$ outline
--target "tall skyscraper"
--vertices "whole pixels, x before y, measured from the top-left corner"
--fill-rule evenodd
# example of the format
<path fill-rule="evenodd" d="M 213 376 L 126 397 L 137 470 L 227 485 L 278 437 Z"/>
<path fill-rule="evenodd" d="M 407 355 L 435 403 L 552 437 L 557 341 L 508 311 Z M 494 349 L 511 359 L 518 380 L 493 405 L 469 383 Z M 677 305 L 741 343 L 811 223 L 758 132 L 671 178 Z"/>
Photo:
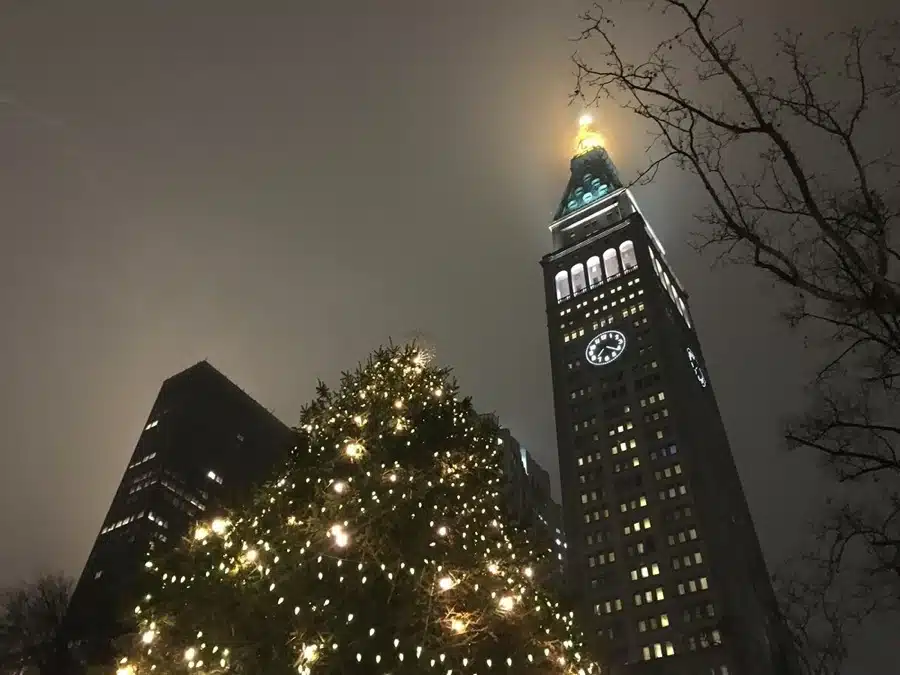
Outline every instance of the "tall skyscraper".
<path fill-rule="evenodd" d="M 149 550 L 163 551 L 174 547 L 188 532 L 191 523 L 242 501 L 256 484 L 267 478 L 275 463 L 286 456 L 294 441 L 293 432 L 205 360 L 167 379 L 162 386 L 119 485 L 70 602 L 67 618 L 70 633 L 90 646 L 103 644 L 129 627 L 122 620 L 138 602 L 140 572 Z M 101 658 L 105 654 L 87 653 L 88 662 Z"/>
<path fill-rule="evenodd" d="M 583 117 L 571 166 L 571 175 L 551 226 L 553 249 L 543 261 L 562 493 L 571 585 L 578 585 L 578 608 L 611 672 L 707 675 L 765 675 L 793 672 L 793 660 L 778 615 L 773 591 L 691 317 L 686 292 L 667 262 L 664 248 L 644 218 L 630 190 L 623 186 L 600 138 Z"/>

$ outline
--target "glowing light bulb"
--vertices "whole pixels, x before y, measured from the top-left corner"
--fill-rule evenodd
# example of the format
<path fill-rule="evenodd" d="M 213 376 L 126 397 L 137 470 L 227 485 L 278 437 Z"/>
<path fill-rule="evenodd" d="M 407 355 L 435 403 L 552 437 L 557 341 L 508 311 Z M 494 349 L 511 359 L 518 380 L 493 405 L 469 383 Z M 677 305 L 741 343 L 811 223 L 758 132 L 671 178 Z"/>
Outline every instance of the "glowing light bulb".
<path fill-rule="evenodd" d="M 442 537 L 447 535 L 447 528 L 444 526 L 440 526 L 437 531 L 439 536 L 443 536 Z"/>
<path fill-rule="evenodd" d="M 513 608 L 515 603 L 514 599 L 510 596 L 503 596 L 498 603 L 500 609 L 505 612 L 511 611 Z"/>
<path fill-rule="evenodd" d="M 251 563 L 256 561 L 258 558 L 258 553 L 255 549 L 251 549 L 246 552 L 244 556 L 246 561 Z"/>
<path fill-rule="evenodd" d="M 441 388 L 438 388 L 434 389 L 433 393 L 435 397 L 440 398 L 443 394 L 443 392 Z"/>
<path fill-rule="evenodd" d="M 596 148 L 600 148 L 605 147 L 606 143 L 602 135 L 593 130 L 592 125 L 594 120 L 590 114 L 584 114 L 579 120 L 579 129 L 575 141 L 575 155 L 577 156 L 588 153 Z"/>
<path fill-rule="evenodd" d="M 192 661 L 196 655 L 196 651 L 195 648 L 191 647 L 186 650 L 184 655 L 184 659 L 188 661 Z"/>
<path fill-rule="evenodd" d="M 141 639 L 144 644 L 150 644 L 154 640 L 155 636 L 155 631 L 151 630 L 147 630 L 142 634 Z"/>
<path fill-rule="evenodd" d="M 135 671 L 133 667 L 129 664 L 118 668 L 115 675 L 135 675 Z"/>
<path fill-rule="evenodd" d="M 356 442 L 350 441 L 346 446 L 345 450 L 345 454 L 349 457 L 354 459 L 359 457 L 362 453 L 363 449 L 362 445 Z"/>
<path fill-rule="evenodd" d="M 305 661 L 310 662 L 315 661 L 318 657 L 318 646 L 313 644 L 304 646 L 302 651 L 303 657 Z"/>
<path fill-rule="evenodd" d="M 337 546 L 342 548 L 347 546 L 349 543 L 349 537 L 341 525 L 335 525 L 331 528 L 330 532 L 334 538 Z"/>
<path fill-rule="evenodd" d="M 458 618 L 452 620 L 450 625 L 452 630 L 457 633 L 462 633 L 466 630 L 467 626 L 465 622 Z"/>
<path fill-rule="evenodd" d="M 531 578 L 533 577 L 533 572 L 532 568 L 528 567 L 524 569 L 524 573 L 526 577 Z"/>
<path fill-rule="evenodd" d="M 339 481 L 334 483 L 334 488 L 335 492 L 339 494 L 343 493 L 346 487 L 346 484 L 342 482 Z"/>
<path fill-rule="evenodd" d="M 196 528 L 194 535 L 195 540 L 203 540 L 209 536 L 209 530 L 205 527 L 201 526 Z"/>
<path fill-rule="evenodd" d="M 229 525 L 229 521 L 223 518 L 217 518 L 212 521 L 211 526 L 212 531 L 216 534 L 220 535 L 224 533 Z"/>
<path fill-rule="evenodd" d="M 444 576 L 439 581 L 439 587 L 443 590 L 448 590 L 454 587 L 457 582 L 453 578 L 449 576 Z"/>

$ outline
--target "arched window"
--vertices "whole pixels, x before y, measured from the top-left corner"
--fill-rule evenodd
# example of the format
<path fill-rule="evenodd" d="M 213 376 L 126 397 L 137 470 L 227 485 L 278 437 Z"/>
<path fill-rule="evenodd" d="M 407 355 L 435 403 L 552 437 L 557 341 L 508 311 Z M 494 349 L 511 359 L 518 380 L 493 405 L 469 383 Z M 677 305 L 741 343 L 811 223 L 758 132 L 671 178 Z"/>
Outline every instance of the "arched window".
<path fill-rule="evenodd" d="M 630 240 L 622 243 L 619 248 L 622 261 L 622 266 L 625 271 L 637 267 L 637 261 L 634 244 Z"/>
<path fill-rule="evenodd" d="M 599 256 L 593 256 L 587 260 L 587 271 L 589 283 L 592 288 L 602 283 L 602 275 L 601 262 Z"/>
<path fill-rule="evenodd" d="M 653 260 L 654 267 L 658 276 L 662 277 L 662 269 L 660 264 L 658 260 L 654 257 Z"/>
<path fill-rule="evenodd" d="M 572 291 L 574 295 L 586 290 L 586 284 L 584 267 L 580 262 L 571 268 Z"/>
<path fill-rule="evenodd" d="M 685 306 L 682 299 L 679 296 L 677 303 L 679 310 L 683 316 L 688 327 L 690 328 L 691 324 L 686 307 Z"/>
<path fill-rule="evenodd" d="M 564 270 L 557 273 L 555 277 L 555 283 L 557 298 L 559 302 L 569 297 L 570 293 L 569 284 L 568 273 Z"/>
<path fill-rule="evenodd" d="M 666 272 L 662 272 L 662 277 L 663 284 L 666 290 L 670 291 L 671 286 L 670 283 L 669 278 Z"/>
<path fill-rule="evenodd" d="M 619 267 L 616 250 L 611 248 L 606 250 L 603 255 L 603 261 L 606 278 L 610 279 L 619 274 Z"/>

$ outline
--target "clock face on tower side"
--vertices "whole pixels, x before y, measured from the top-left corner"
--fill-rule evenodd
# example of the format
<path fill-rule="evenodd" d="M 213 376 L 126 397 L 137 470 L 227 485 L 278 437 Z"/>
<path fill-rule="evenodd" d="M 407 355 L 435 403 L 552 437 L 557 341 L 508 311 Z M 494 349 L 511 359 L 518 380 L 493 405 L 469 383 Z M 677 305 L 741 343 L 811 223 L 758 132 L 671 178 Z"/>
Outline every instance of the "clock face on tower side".
<path fill-rule="evenodd" d="M 687 354 L 690 365 L 694 373 L 702 387 L 707 387 L 707 381 L 706 376 L 696 356 L 690 348 L 687 348 Z"/>
<path fill-rule="evenodd" d="M 616 330 L 609 330 L 601 333 L 594 337 L 588 344 L 585 352 L 587 361 L 591 364 L 599 366 L 608 364 L 617 359 L 624 351 L 626 344 L 626 340 L 624 334 Z"/>

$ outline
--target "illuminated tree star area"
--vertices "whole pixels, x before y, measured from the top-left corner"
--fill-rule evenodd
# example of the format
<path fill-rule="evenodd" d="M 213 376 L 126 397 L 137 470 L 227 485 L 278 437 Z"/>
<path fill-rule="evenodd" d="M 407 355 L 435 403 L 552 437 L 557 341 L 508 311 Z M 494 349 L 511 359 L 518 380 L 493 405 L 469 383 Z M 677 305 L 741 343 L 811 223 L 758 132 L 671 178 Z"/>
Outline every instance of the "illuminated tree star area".
<path fill-rule="evenodd" d="M 572 615 L 561 608 L 547 581 L 559 563 L 548 541 L 539 543 L 509 520 L 503 502 L 502 445 L 495 422 L 477 413 L 468 398 L 461 398 L 448 370 L 434 367 L 415 344 L 378 349 L 354 374 L 344 374 L 336 392 L 320 384 L 316 400 L 302 412 L 299 442 L 278 479 L 262 490 L 247 511 L 197 525 L 190 541 L 166 559 L 147 561 L 153 590 L 136 610 L 140 625 L 130 651 L 117 665 L 119 675 L 190 673 L 266 673 L 401 675 L 405 674 L 470 675 L 495 673 L 585 675 L 601 670 L 586 657 Z"/>

